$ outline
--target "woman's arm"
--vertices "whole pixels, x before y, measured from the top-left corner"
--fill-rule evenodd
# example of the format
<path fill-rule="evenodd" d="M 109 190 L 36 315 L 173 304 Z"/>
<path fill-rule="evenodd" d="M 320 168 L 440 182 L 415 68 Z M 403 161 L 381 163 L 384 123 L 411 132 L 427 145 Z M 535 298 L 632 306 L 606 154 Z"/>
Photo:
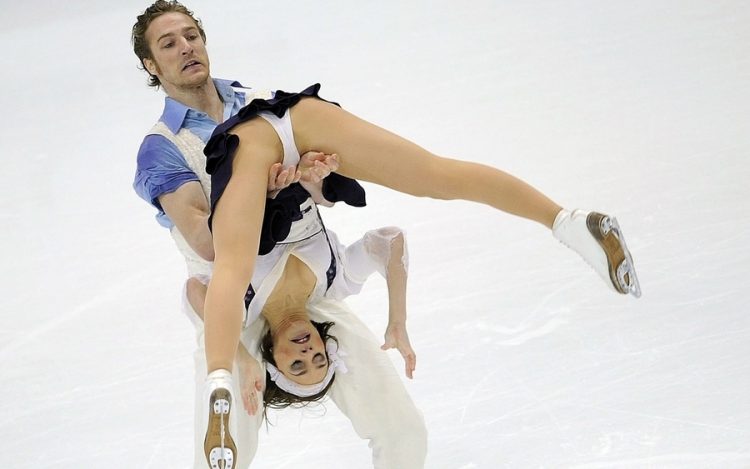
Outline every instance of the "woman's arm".
<path fill-rule="evenodd" d="M 237 350 L 236 359 L 240 376 L 240 383 L 241 395 L 244 406 L 249 415 L 254 415 L 258 411 L 262 404 L 262 396 L 265 385 L 265 373 L 257 360 L 249 354 L 244 345 L 240 341 L 240 345 Z"/>
<path fill-rule="evenodd" d="M 389 303 L 389 324 L 405 324 L 406 320 L 406 294 L 407 276 L 406 249 L 404 236 L 403 232 L 398 232 L 390 241 L 390 250 L 386 267 L 386 281 L 388 289 Z"/>
<path fill-rule="evenodd" d="M 395 348 L 399 351 L 404 359 L 406 376 L 411 379 L 416 366 L 416 355 L 410 343 L 406 327 L 406 292 L 408 263 L 406 253 L 406 245 L 403 232 L 399 230 L 391 237 L 386 237 L 389 244 L 387 261 L 385 269 L 389 300 L 389 321 L 384 337 L 385 341 L 380 349 L 385 350 Z"/>

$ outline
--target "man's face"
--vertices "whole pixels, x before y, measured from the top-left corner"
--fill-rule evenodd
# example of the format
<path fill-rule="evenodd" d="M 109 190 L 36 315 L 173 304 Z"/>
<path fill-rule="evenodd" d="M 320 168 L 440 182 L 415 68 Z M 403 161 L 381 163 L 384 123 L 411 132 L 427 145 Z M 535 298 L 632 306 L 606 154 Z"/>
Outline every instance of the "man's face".
<path fill-rule="evenodd" d="M 209 60 L 204 42 L 194 21 L 189 17 L 181 13 L 172 12 L 161 15 L 151 22 L 145 34 L 153 59 L 144 59 L 144 64 L 149 73 L 158 77 L 168 94 L 174 90 L 182 88 L 191 88 L 203 85 L 209 77 Z"/>

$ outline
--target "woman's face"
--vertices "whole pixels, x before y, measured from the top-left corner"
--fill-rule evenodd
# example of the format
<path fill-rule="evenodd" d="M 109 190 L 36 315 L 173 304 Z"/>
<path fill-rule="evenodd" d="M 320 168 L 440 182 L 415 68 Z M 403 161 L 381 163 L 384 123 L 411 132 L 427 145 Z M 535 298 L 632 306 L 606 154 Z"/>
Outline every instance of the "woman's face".
<path fill-rule="evenodd" d="M 310 321 L 295 321 L 283 330 L 276 333 L 273 339 L 273 354 L 276 366 L 287 378 L 299 384 L 307 385 L 320 383 L 325 377 L 328 370 L 328 361 L 325 349 L 325 345 L 316 328 Z"/>

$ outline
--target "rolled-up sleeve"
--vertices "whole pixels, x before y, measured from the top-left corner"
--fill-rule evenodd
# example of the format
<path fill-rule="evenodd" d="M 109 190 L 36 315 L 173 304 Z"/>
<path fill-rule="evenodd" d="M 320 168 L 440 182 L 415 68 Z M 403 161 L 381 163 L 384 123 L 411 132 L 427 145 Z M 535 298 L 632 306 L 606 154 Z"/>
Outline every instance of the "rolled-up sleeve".
<path fill-rule="evenodd" d="M 171 227 L 172 223 L 164 212 L 157 198 L 164 194 L 173 192 L 186 182 L 199 181 L 198 177 L 190 168 L 182 155 L 174 144 L 161 135 L 148 135 L 144 140 L 138 152 L 137 166 L 133 183 L 133 187 L 138 195 L 158 210 L 157 219 L 162 226 Z"/>

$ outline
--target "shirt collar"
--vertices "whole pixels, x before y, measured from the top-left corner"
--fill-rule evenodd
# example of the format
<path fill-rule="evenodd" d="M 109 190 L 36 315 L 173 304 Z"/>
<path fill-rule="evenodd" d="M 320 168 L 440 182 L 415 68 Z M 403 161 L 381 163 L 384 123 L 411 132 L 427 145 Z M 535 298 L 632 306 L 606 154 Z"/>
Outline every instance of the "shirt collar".
<path fill-rule="evenodd" d="M 183 125 L 188 111 L 197 111 L 172 98 L 167 95 L 165 102 L 163 113 L 160 120 L 165 123 L 172 133 L 177 134 Z M 213 79 L 214 84 L 218 92 L 220 97 L 224 103 L 231 102 L 235 99 L 235 93 L 232 86 L 243 87 L 240 83 L 236 81 L 221 79 Z"/>

